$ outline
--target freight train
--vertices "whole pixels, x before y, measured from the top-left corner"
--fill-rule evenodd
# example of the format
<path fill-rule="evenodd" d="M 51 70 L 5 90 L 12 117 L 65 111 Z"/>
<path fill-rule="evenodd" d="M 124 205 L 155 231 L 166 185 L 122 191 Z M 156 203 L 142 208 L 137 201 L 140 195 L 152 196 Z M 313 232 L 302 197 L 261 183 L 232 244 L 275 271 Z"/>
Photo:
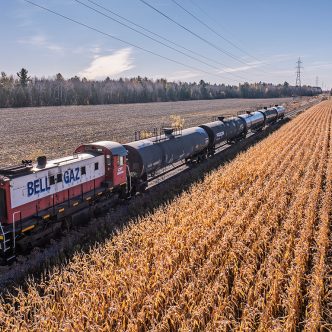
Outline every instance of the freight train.
<path fill-rule="evenodd" d="M 129 197 L 143 191 L 147 188 L 149 181 L 157 176 L 167 167 L 181 161 L 191 165 L 214 156 L 217 147 L 224 143 L 234 143 L 246 137 L 248 133 L 262 130 L 265 126 L 284 118 L 286 109 L 282 106 L 275 106 L 227 118 L 219 117 L 218 120 L 195 127 L 177 131 L 172 128 L 165 128 L 162 135 L 139 140 L 125 144 L 109 141 L 105 141 L 83 144 L 76 148 L 73 155 L 53 160 L 47 160 L 45 156 L 38 157 L 36 164 L 29 160 L 23 160 L 20 165 L 0 168 L 0 256 L 5 261 L 10 261 L 14 259 L 16 250 L 20 242 L 33 247 L 35 238 L 42 236 L 46 233 L 52 233 L 55 224 L 63 226 L 78 222 L 89 216 L 102 204 L 111 200 Z"/>

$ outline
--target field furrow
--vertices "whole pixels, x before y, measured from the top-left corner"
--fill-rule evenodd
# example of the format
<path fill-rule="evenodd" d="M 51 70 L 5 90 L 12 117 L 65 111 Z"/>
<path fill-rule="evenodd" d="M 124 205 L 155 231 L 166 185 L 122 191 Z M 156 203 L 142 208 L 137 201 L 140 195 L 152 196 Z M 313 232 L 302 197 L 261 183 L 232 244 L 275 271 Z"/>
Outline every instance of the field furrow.
<path fill-rule="evenodd" d="M 324 302 L 325 291 L 324 278 L 329 268 L 327 260 L 327 256 L 329 245 L 329 239 L 330 217 L 332 210 L 331 198 L 332 194 L 332 136 L 330 131 L 328 136 L 329 136 L 326 174 L 323 185 L 326 188 L 322 198 L 321 207 L 319 211 L 319 223 L 314 235 L 314 242 L 312 245 L 315 251 L 312 261 L 312 272 L 307 281 L 307 287 L 308 291 L 307 298 L 307 309 L 305 313 L 305 331 L 313 331 L 318 330 L 321 326 L 328 327 L 329 323 L 324 321 Z"/>

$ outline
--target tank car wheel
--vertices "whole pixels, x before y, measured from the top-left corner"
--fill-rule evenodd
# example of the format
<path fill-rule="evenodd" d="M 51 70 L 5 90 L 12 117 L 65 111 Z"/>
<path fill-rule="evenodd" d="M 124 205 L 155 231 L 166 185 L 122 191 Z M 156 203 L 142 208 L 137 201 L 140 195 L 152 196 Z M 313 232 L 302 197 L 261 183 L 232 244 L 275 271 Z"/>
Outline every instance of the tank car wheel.
<path fill-rule="evenodd" d="M 207 158 L 206 154 L 202 154 L 203 155 L 200 155 L 198 160 L 200 161 L 198 162 L 203 162 L 207 160 Z"/>
<path fill-rule="evenodd" d="M 141 182 L 138 186 L 138 192 L 143 193 L 145 192 L 148 186 L 144 181 L 142 184 Z"/>
<path fill-rule="evenodd" d="M 136 183 L 134 186 L 133 184 L 129 194 L 130 197 L 135 196 L 138 190 L 137 191 L 136 185 Z"/>
<path fill-rule="evenodd" d="M 127 190 L 127 188 L 121 188 L 121 190 L 120 190 L 118 195 L 119 199 L 124 200 L 128 198 L 129 196 L 130 198 L 130 191 Z"/>

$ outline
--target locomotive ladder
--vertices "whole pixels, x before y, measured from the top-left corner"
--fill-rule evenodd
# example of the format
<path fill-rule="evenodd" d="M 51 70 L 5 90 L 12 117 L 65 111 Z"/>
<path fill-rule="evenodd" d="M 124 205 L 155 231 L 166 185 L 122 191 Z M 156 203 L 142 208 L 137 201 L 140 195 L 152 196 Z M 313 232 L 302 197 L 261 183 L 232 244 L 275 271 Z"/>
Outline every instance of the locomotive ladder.
<path fill-rule="evenodd" d="M 0 248 L 3 255 L 7 262 L 11 261 L 12 260 L 16 257 L 15 253 L 16 241 L 15 225 L 15 221 L 14 220 L 12 229 L 6 229 L 6 231 L 4 227 L 0 222 L 0 235 L 2 238 L 1 243 L 0 241 L 1 246 Z"/>
<path fill-rule="evenodd" d="M 11 239 L 12 232 L 10 231 L 5 231 L 5 230 L 2 224 L 0 222 L 0 234 L 2 238 L 1 243 L 1 251 L 4 256 L 6 256 L 9 250 L 12 249 L 12 244 L 11 246 L 12 237 Z M 5 259 L 8 261 L 14 257 L 9 257 Z"/>

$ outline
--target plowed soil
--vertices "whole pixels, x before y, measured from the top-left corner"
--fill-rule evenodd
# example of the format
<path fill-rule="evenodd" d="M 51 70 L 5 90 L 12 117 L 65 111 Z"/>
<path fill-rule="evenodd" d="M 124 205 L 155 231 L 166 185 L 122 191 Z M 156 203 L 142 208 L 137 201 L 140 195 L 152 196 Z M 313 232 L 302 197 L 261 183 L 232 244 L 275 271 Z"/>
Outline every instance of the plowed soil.
<path fill-rule="evenodd" d="M 287 103 L 292 104 L 291 97 L 282 99 L 245 99 L 207 100 L 160 103 L 88 106 L 74 106 L 8 109 L 0 109 L 0 144 L 1 148 L 0 159 L 0 166 L 10 165 L 19 162 L 23 159 L 35 159 L 39 154 L 44 154 L 49 158 L 59 157 L 72 154 L 76 147 L 82 143 L 104 140 L 112 140 L 122 143 L 133 141 L 135 130 L 150 130 L 156 127 L 159 128 L 163 125 L 170 125 L 170 115 L 180 115 L 185 121 L 184 126 L 188 127 L 211 121 L 213 117 L 227 113 L 235 114 L 239 111 L 246 109 L 254 109 L 258 107 Z"/>

